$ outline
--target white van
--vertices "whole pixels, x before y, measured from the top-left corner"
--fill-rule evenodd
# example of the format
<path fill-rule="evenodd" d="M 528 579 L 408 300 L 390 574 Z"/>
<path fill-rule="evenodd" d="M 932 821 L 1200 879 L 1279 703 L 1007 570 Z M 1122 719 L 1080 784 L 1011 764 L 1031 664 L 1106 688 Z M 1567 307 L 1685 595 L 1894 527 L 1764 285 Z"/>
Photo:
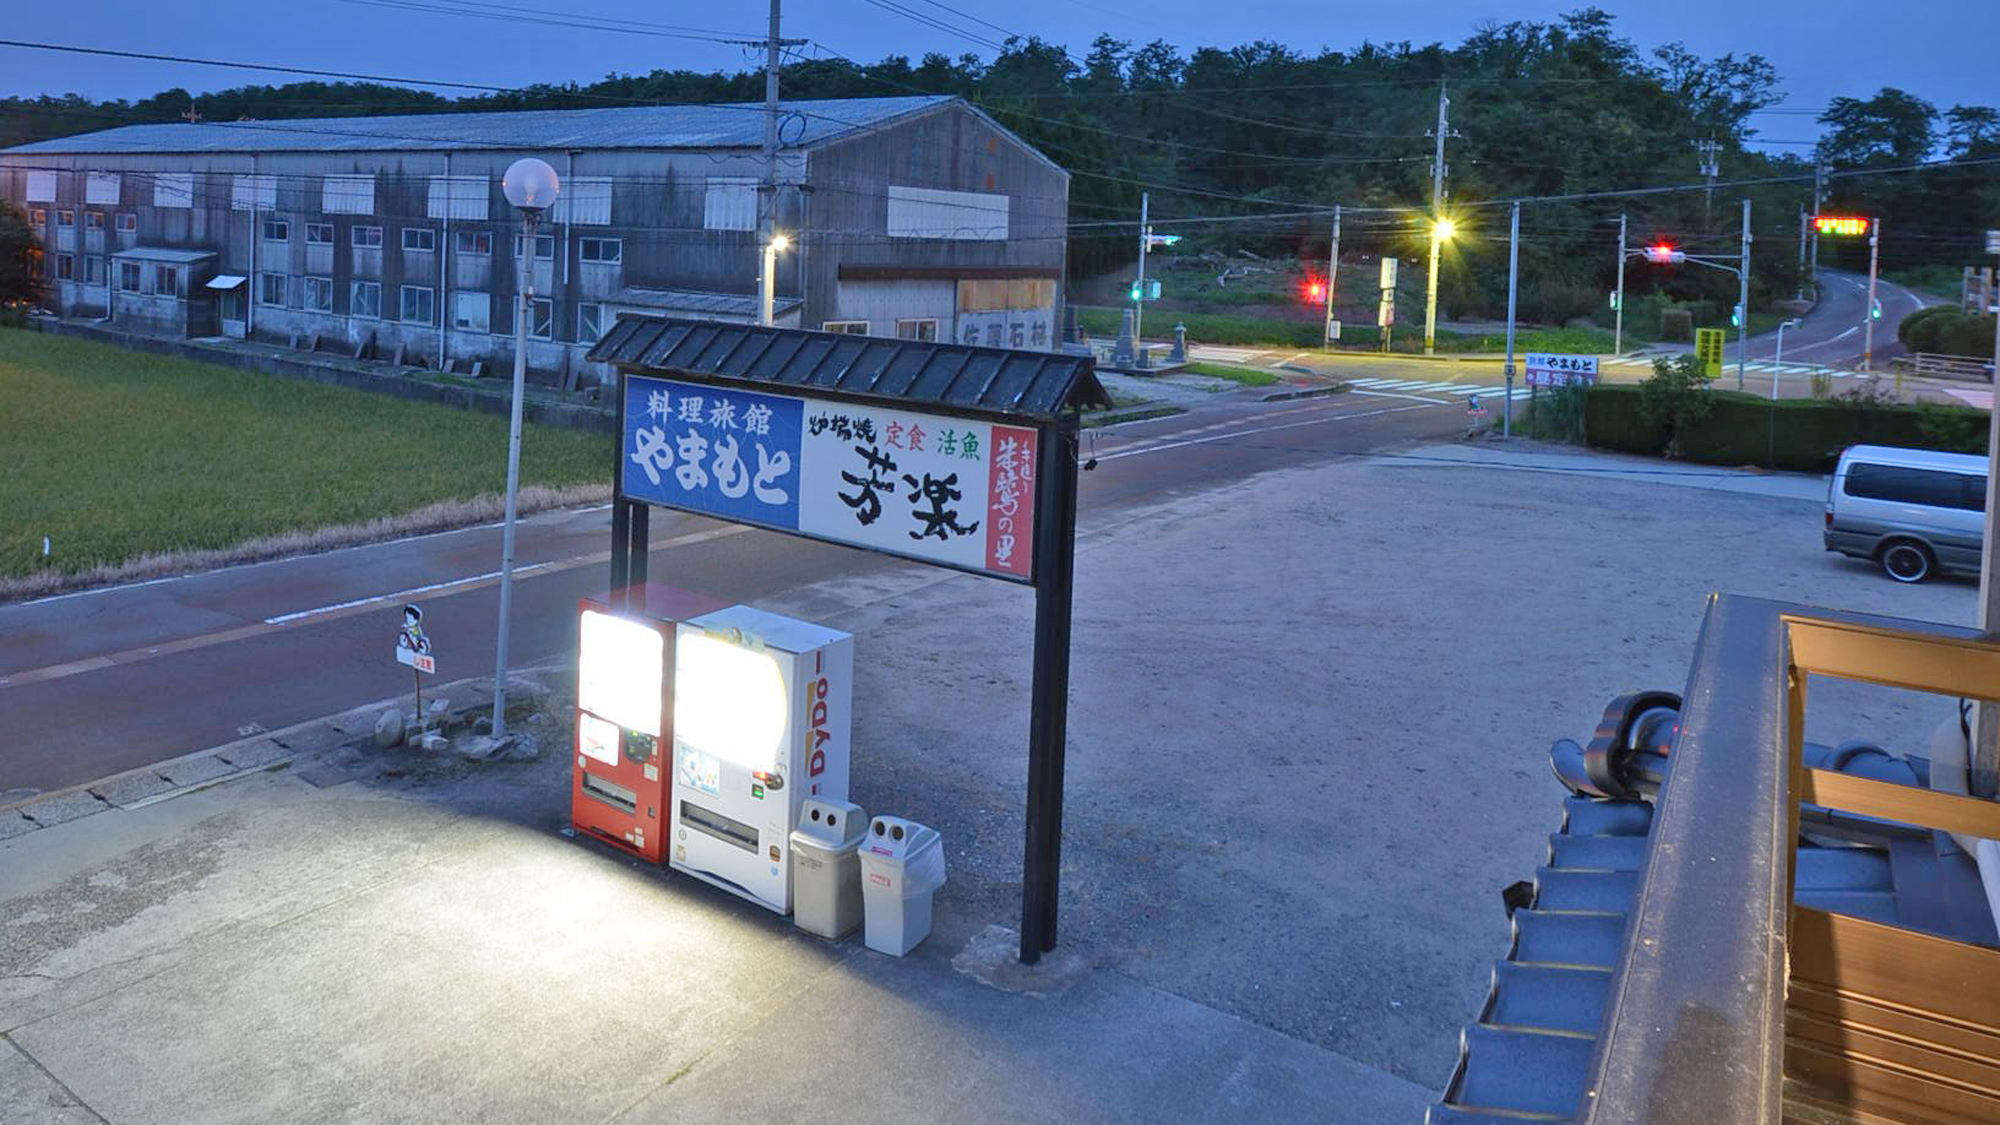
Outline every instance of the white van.
<path fill-rule="evenodd" d="M 1823 536 L 1826 550 L 1878 561 L 1889 576 L 1901 582 L 1916 583 L 1936 572 L 1977 574 L 1981 565 L 1988 460 L 1979 456 L 1858 444 L 1844 451 L 1830 480 Z"/>

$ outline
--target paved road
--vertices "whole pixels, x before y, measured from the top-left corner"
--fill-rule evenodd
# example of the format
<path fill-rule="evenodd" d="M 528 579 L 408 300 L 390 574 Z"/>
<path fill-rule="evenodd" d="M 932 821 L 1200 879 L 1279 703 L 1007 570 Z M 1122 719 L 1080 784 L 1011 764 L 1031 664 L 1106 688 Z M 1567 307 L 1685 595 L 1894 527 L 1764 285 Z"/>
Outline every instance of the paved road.
<path fill-rule="evenodd" d="M 493 668 L 499 530 L 489 526 L 0 608 L 0 725 L 34 734 L 0 748 L 0 800 L 59 789 L 406 692 L 413 678 L 391 655 L 402 603 L 420 601 L 444 678 L 481 674 Z M 1082 530 L 1114 521 L 1123 509 L 1292 465 L 1447 436 L 1464 428 L 1464 406 L 1451 396 L 1360 393 L 1265 403 L 1260 392 L 1207 395 L 1187 414 L 1111 427 L 1085 446 L 1100 464 L 1080 480 Z M 743 601 L 758 600 L 832 576 L 869 577 L 912 565 L 853 550 L 661 511 L 653 519 L 652 577 Z M 520 529 L 512 654 L 517 665 L 557 655 L 572 647 L 575 599 L 602 590 L 608 578 L 608 508 L 534 517 Z"/>

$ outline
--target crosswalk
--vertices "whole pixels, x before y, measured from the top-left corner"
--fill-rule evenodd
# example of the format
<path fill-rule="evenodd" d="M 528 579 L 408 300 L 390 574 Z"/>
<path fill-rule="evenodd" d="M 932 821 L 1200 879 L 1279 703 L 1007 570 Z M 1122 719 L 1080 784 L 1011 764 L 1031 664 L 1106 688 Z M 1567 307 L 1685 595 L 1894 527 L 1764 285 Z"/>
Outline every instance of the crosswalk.
<path fill-rule="evenodd" d="M 1746 373 L 1796 375 L 1822 374 L 1837 379 L 1857 377 L 1857 373 L 1819 365 L 1752 360 L 1743 365 Z M 1619 357 L 1600 361 L 1603 366 L 1651 370 L 1653 365 L 1652 357 Z M 1723 364 L 1725 373 L 1735 370 L 1736 364 L 1732 359 Z"/>
<path fill-rule="evenodd" d="M 1456 396 L 1466 399 L 1476 395 L 1497 398 L 1505 397 L 1508 393 L 1504 387 L 1424 380 L 1398 380 L 1372 377 L 1355 379 L 1347 381 L 1356 389 L 1368 392 L 1387 394 Z M 1516 399 L 1527 397 L 1533 389 L 1518 385 L 1511 394 Z"/>

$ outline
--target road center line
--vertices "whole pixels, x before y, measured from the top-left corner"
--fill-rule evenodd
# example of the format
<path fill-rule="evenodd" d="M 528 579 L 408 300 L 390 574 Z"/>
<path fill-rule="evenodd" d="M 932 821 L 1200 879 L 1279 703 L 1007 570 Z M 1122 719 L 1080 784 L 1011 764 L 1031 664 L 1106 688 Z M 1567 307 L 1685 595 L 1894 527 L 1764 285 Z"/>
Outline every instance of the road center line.
<path fill-rule="evenodd" d="M 1439 405 L 1451 405 L 1430 400 L 1418 400 L 1423 405 L 1391 407 L 1348 414 L 1334 415 L 1257 427 L 1185 440 L 1169 442 L 1142 448 L 1101 455 L 1098 460 L 1104 461 L 1145 454 L 1287 429 L 1338 421 L 1397 413 Z"/>

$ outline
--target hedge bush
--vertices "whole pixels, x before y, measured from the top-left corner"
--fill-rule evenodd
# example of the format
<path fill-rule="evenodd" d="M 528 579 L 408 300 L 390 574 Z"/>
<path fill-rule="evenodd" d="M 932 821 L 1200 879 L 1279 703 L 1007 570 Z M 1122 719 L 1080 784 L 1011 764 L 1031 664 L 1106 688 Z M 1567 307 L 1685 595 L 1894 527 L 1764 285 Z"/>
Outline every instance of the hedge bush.
<path fill-rule="evenodd" d="M 1680 455 L 1691 462 L 1732 465 L 1763 464 L 1770 460 L 1773 414 L 1775 409 L 1775 468 L 1814 472 L 1830 471 L 1842 450 L 1855 443 L 1976 453 L 1985 451 L 1985 411 L 1939 405 L 1861 405 L 1838 400 L 1780 399 L 1774 406 L 1768 398 L 1740 392 L 1711 390 L 1715 407 L 1707 418 L 1682 436 Z M 1590 389 L 1585 402 L 1584 438 L 1593 447 L 1656 456 L 1665 450 L 1669 436 L 1666 426 L 1647 422 L 1641 413 L 1639 387 L 1626 385 L 1600 385 Z"/>
<path fill-rule="evenodd" d="M 1982 358 L 1992 357 L 1994 341 L 1994 316 L 1968 313 L 1946 306 L 1933 306 L 1905 319 L 1898 327 L 1898 338 L 1910 351 Z"/>

